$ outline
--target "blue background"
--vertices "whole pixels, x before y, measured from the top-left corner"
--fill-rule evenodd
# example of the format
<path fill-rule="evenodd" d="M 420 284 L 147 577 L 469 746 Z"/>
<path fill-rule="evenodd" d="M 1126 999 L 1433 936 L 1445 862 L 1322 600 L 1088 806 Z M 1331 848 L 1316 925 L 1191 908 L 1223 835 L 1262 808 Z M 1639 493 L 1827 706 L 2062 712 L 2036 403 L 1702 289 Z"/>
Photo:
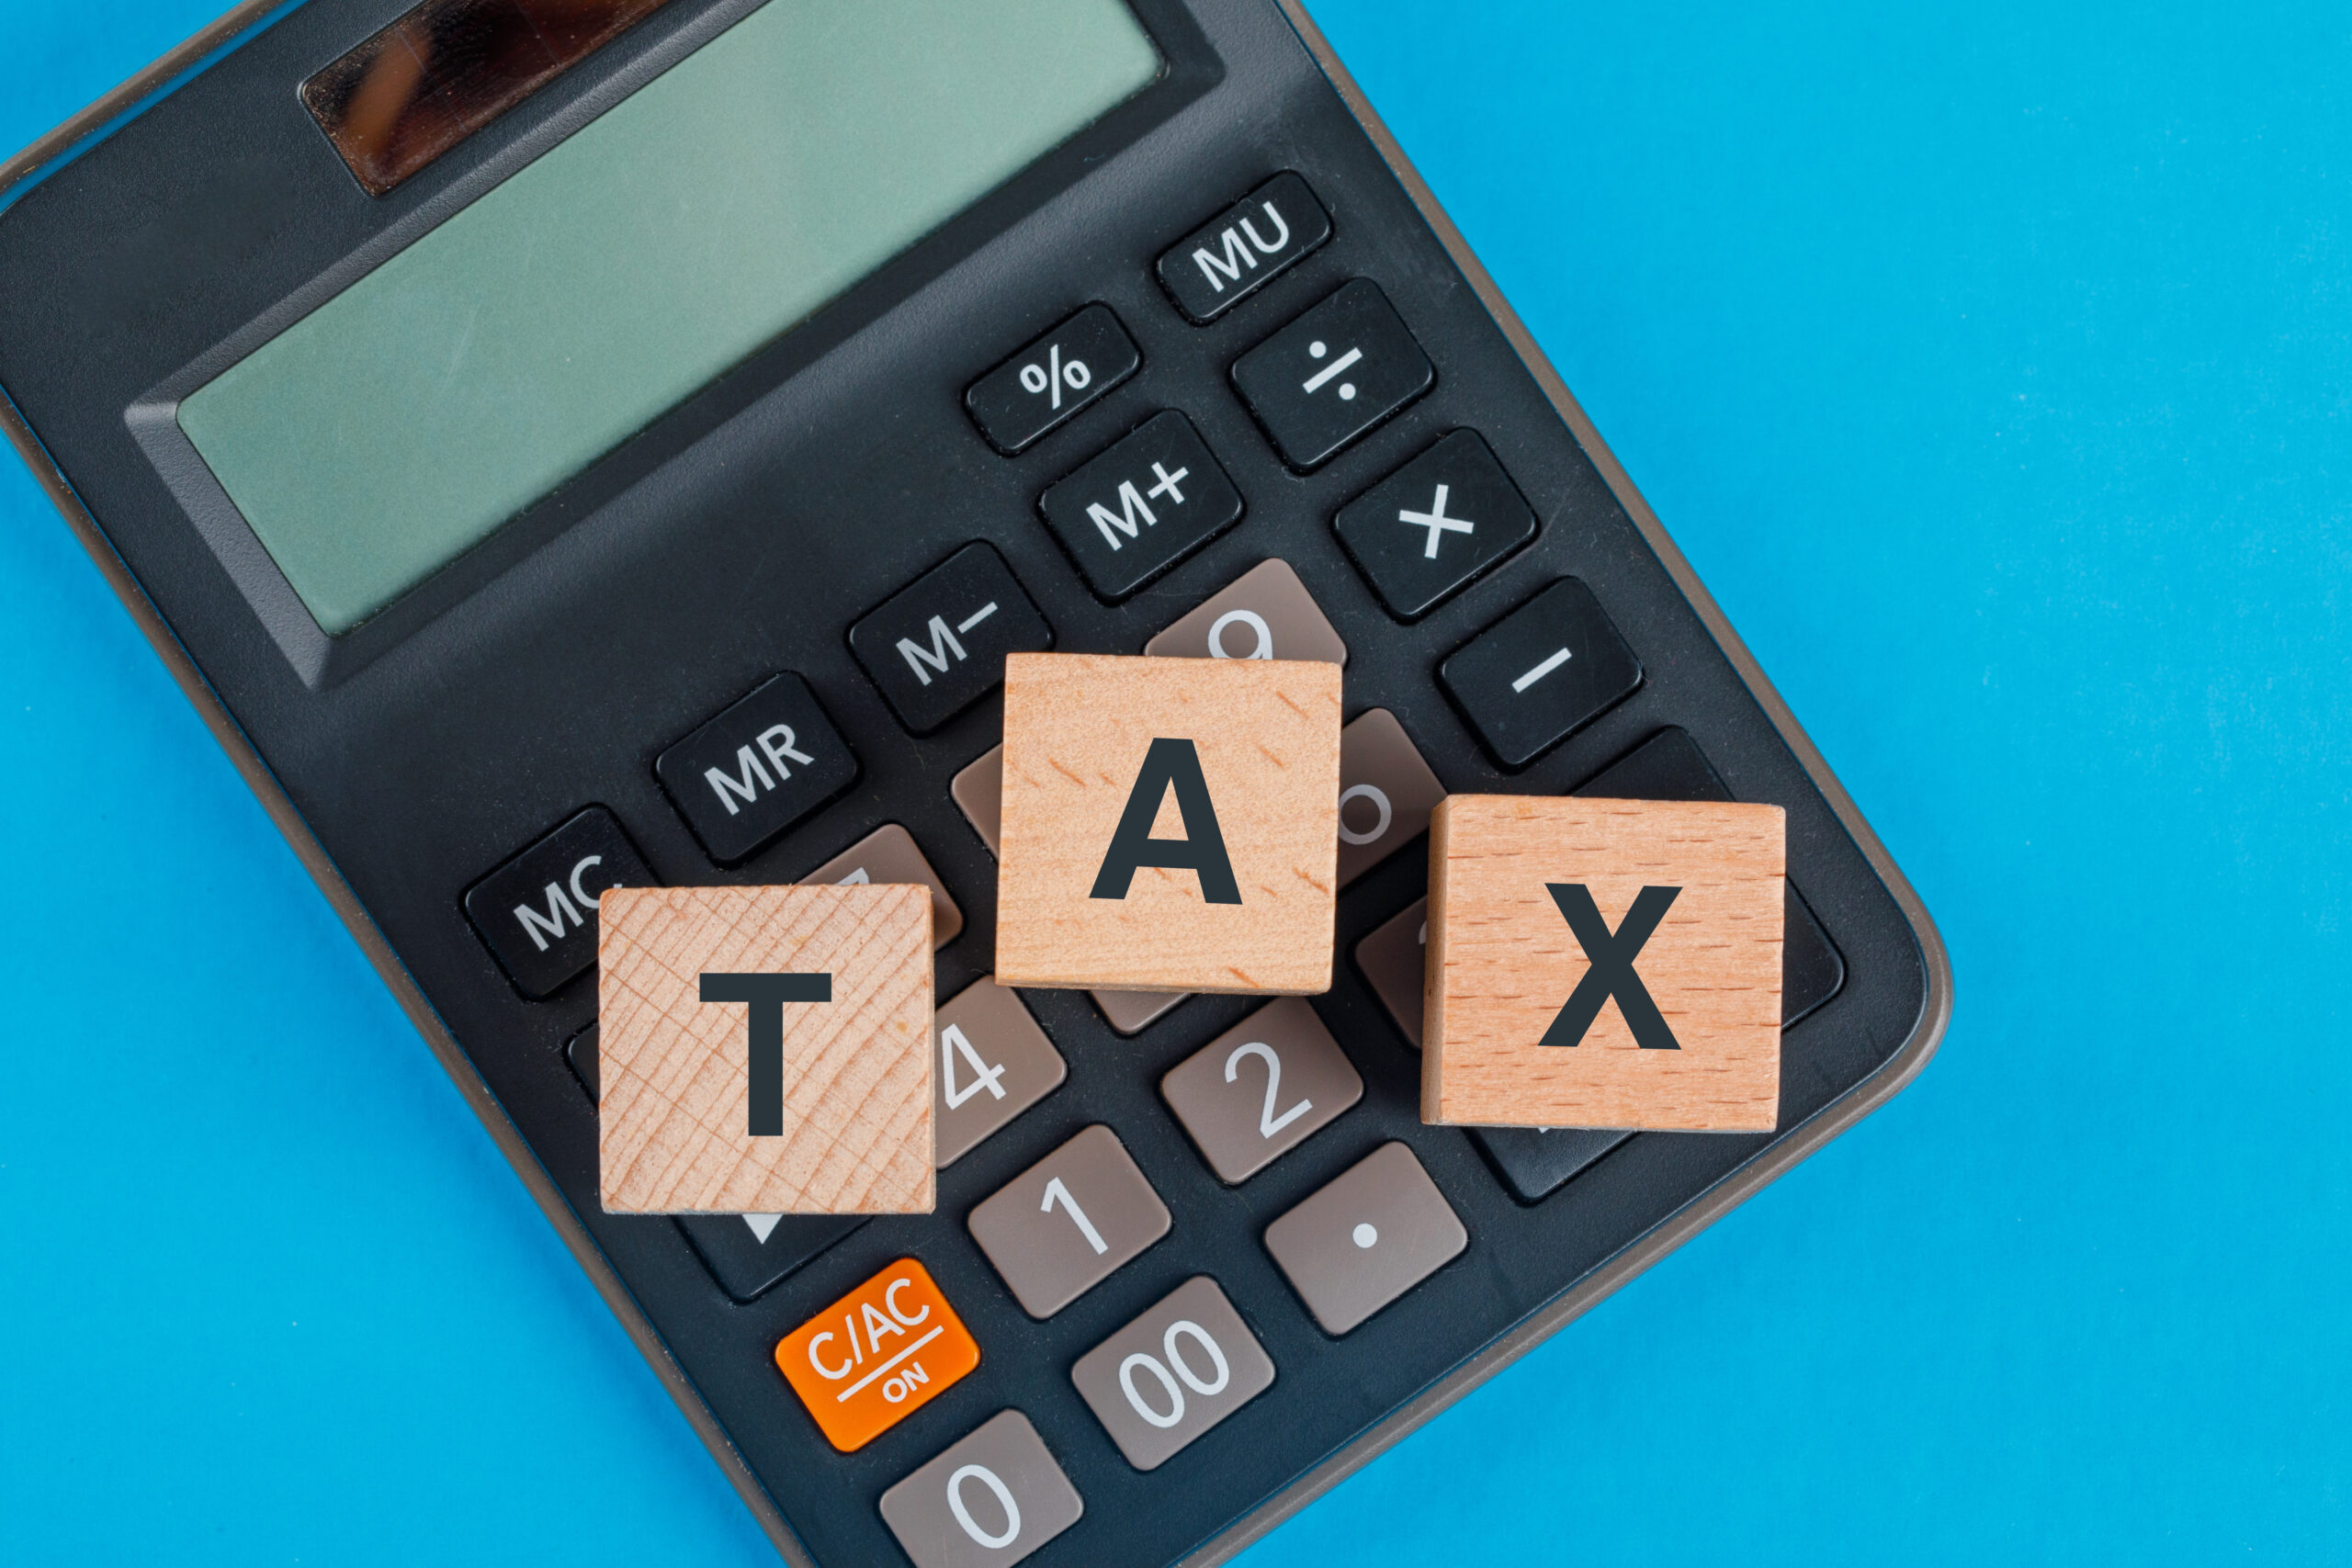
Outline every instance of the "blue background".
<path fill-rule="evenodd" d="M 1982 3 L 1965 7 L 1323 3 L 1328 31 L 1939 918 L 1960 978 L 1957 1019 L 1938 1059 L 1893 1103 L 1250 1553 L 1250 1566 L 1456 1559 L 1596 1563 L 2344 1561 L 2352 1551 L 2346 886 L 2352 866 L 2352 532 L 2346 398 L 2352 386 L 2352 27 L 2341 6 Z M 759 1563 L 756 1530 L 31 481 L 0 470 L 0 816 L 12 877 L 0 902 L 0 1556 L 32 1562 Z M 0 0 L 0 144 L 26 142 L 207 20 L 213 0 Z"/>

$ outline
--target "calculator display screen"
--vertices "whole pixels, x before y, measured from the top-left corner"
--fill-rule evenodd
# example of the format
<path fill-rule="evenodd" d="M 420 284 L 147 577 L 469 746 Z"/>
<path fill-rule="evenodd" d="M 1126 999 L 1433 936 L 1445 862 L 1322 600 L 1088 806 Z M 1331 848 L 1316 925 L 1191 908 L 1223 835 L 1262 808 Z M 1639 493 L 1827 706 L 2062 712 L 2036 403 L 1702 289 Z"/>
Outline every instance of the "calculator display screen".
<path fill-rule="evenodd" d="M 325 633 L 346 632 L 729 367 L 804 317 L 1159 75 L 1159 54 L 1121 0 L 771 0 L 181 401 L 177 422 Z"/>

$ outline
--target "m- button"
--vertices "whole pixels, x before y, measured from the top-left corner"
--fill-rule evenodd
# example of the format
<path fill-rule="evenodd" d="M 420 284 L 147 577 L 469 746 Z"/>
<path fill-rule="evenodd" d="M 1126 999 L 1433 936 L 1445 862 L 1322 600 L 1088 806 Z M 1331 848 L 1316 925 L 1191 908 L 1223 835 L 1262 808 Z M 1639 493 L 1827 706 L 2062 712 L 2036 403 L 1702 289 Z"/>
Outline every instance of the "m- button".
<path fill-rule="evenodd" d="M 1185 415 L 1169 410 L 1156 415 L 1103 453 L 1045 491 L 1038 504 L 1046 522 L 1080 567 L 1096 593 L 1107 600 L 1120 601 L 1240 518 L 1243 500 Z"/>
<path fill-rule="evenodd" d="M 775 676 L 664 750 L 655 761 L 656 775 L 695 835 L 716 862 L 733 865 L 848 787 L 858 776 L 856 760 L 801 676 L 786 673 Z"/>
<path fill-rule="evenodd" d="M 651 886 L 653 876 L 611 813 L 600 806 L 582 810 L 477 883 L 464 897 L 466 916 L 525 998 L 544 998 L 594 964 L 596 953 L 596 919 L 600 894 L 613 886 Z"/>
<path fill-rule="evenodd" d="M 1053 631 L 994 547 L 978 540 L 963 547 L 856 622 L 848 633 L 851 649 L 908 730 L 928 735 L 1001 682 L 1006 652 L 1046 650 L 1054 642 Z"/>
<path fill-rule="evenodd" d="M 859 1449 L 977 1368 L 979 1348 L 921 1262 L 910 1258 L 899 1259 L 810 1318 L 775 1345 L 775 1361 L 828 1440 L 842 1453 Z"/>

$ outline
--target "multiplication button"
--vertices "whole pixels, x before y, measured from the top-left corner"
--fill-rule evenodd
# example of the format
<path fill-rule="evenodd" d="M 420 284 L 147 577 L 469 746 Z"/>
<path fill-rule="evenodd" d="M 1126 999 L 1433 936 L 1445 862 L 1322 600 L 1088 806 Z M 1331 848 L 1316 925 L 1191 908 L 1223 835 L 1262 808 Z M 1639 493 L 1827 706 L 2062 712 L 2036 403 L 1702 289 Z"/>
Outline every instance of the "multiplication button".
<path fill-rule="evenodd" d="M 1109 449 L 1046 490 L 1038 502 L 1045 520 L 1101 597 L 1121 600 L 1240 518 L 1243 500 L 1185 415 L 1169 410 L 1154 416 Z"/>
<path fill-rule="evenodd" d="M 1231 370 L 1235 387 L 1289 467 L 1301 471 L 1314 468 L 1434 385 L 1434 367 L 1380 288 L 1360 277 L 1348 283 L 1238 360 Z"/>
<path fill-rule="evenodd" d="M 1131 1465 L 1139 1471 L 1152 1471 L 1245 1405 L 1276 1380 L 1273 1363 L 1213 1279 L 1200 1275 L 1187 1281 L 1079 1359 L 1070 1371 L 1073 1384 Z"/>
<path fill-rule="evenodd" d="M 1401 620 L 1415 620 L 1534 536 L 1538 521 L 1484 440 L 1475 432 L 1457 429 L 1340 511 L 1333 525 L 1342 544 L 1391 613 Z"/>
<path fill-rule="evenodd" d="M 1563 577 L 1443 660 L 1438 677 L 1498 760 L 1507 767 L 1521 767 L 1633 693 L 1642 681 L 1641 665 L 1589 589 L 1577 580 Z"/>
<path fill-rule="evenodd" d="M 1345 1335 L 1465 1249 L 1468 1237 L 1461 1222 L 1407 1145 L 1393 1142 L 1377 1149 L 1268 1226 L 1264 1245 L 1321 1326 L 1333 1336 Z"/>
<path fill-rule="evenodd" d="M 1141 365 L 1139 351 L 1109 307 L 1094 303 L 1077 312 L 971 386 L 965 397 L 966 408 L 989 444 L 1006 456 L 1017 454 L 1133 376 Z"/>

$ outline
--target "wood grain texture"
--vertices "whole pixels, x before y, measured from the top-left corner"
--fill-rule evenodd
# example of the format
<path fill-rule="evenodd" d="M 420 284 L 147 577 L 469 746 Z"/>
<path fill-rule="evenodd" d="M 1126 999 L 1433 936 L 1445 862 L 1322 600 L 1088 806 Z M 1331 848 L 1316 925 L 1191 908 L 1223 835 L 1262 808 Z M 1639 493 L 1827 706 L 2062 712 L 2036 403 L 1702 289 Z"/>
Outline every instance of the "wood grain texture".
<path fill-rule="evenodd" d="M 1456 795 L 1432 814 L 1423 1031 L 1423 1121 L 1433 1123 L 1714 1131 L 1771 1131 L 1778 1122 L 1785 821 L 1781 807 L 1763 805 Z M 1546 885 L 1583 884 L 1612 933 L 1646 886 L 1680 889 L 1633 964 L 1679 1047 L 1645 1050 L 1637 1044 L 1613 995 L 1575 1047 L 1539 1043 L 1591 964 Z"/>
<path fill-rule="evenodd" d="M 602 897 L 599 919 L 600 1195 L 606 1213 L 929 1213 L 933 1206 L 932 893 L 922 886 L 614 888 Z M 831 975 L 831 1001 L 783 1006 L 783 1135 L 749 1134 L 749 1005 L 700 1001 L 700 976 L 705 973 Z"/>
<path fill-rule="evenodd" d="M 1007 658 L 997 959 L 999 983 L 1037 987 L 1315 995 L 1329 988 L 1332 962 L 1341 671 L 1329 662 L 1015 654 Z M 1153 740 L 1171 737 L 1193 742 L 1241 902 L 1210 904 L 1194 871 L 1148 867 L 1136 874 L 1123 899 L 1090 896 Z M 1167 793 L 1151 832 L 1155 840 L 1183 837 L 1173 791 Z"/>

